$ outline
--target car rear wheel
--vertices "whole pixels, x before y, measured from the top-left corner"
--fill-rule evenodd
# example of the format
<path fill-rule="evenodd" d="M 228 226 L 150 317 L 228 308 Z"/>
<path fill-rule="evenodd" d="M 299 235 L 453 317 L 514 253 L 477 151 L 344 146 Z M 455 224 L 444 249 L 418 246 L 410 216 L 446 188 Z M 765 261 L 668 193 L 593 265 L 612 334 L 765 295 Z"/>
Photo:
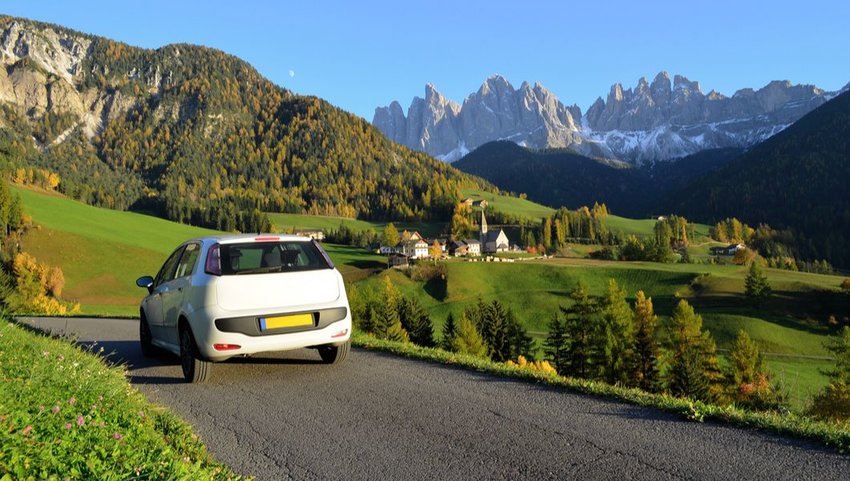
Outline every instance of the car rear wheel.
<path fill-rule="evenodd" d="M 350 340 L 340 345 L 327 345 L 318 347 L 318 351 L 323 362 L 327 364 L 338 364 L 344 361 L 350 352 L 351 346 Z"/>
<path fill-rule="evenodd" d="M 156 348 L 152 343 L 152 336 L 150 328 L 143 311 L 140 314 L 139 330 L 140 344 L 143 356 L 148 357 L 153 357 L 156 353 Z"/>
<path fill-rule="evenodd" d="M 180 355 L 183 374 L 186 381 L 190 383 L 200 383 L 204 382 L 209 378 L 211 369 L 211 362 L 205 361 L 200 358 L 197 347 L 190 328 L 184 325 L 180 329 L 179 333 L 180 343 Z"/>

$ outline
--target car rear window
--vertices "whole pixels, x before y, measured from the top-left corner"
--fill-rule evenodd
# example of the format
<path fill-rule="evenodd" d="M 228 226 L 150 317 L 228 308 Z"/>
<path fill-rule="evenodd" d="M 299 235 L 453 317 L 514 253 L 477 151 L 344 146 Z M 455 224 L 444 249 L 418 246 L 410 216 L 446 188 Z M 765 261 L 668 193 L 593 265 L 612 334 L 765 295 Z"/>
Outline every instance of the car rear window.
<path fill-rule="evenodd" d="M 261 273 L 305 271 L 331 268 L 318 249 L 312 242 L 290 241 L 282 241 L 278 242 L 256 242 L 236 244 L 222 244 L 220 253 L 221 269 L 223 275 L 257 274 Z"/>

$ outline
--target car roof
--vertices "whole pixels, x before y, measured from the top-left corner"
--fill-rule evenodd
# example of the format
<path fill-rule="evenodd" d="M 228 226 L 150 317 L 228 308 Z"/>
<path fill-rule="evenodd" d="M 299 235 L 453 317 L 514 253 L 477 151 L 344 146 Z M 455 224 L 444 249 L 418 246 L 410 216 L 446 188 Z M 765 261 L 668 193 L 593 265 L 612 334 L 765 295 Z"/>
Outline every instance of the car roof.
<path fill-rule="evenodd" d="M 210 243 L 228 244 L 239 243 L 262 242 L 275 242 L 284 241 L 309 242 L 312 240 L 310 237 L 293 235 L 264 233 L 257 234 L 235 234 L 216 236 L 211 236 L 193 239 L 186 242 L 199 241 L 205 244 Z"/>

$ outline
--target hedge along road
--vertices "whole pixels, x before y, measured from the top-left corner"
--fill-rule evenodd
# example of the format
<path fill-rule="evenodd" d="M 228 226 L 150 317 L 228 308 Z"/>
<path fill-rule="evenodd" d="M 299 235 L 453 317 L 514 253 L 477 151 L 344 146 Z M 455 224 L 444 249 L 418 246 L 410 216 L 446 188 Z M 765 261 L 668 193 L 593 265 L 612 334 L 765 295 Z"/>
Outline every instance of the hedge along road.
<path fill-rule="evenodd" d="M 137 340 L 137 320 L 24 318 L 23 322 L 60 334 L 74 334 L 80 342 L 102 346 L 110 361 L 127 363 L 130 381 L 153 402 L 167 406 L 192 424 L 213 455 L 242 474 L 252 475 L 261 480 L 298 479 L 708 479 L 848 479 L 850 457 L 823 449 L 813 443 L 715 424 L 690 423 L 670 414 L 524 382 L 356 349 L 341 366 L 320 365 L 318 353 L 307 350 L 238 359 L 215 365 L 211 382 L 195 386 L 183 382 L 178 359 L 166 353 L 152 359 L 143 358 Z"/>

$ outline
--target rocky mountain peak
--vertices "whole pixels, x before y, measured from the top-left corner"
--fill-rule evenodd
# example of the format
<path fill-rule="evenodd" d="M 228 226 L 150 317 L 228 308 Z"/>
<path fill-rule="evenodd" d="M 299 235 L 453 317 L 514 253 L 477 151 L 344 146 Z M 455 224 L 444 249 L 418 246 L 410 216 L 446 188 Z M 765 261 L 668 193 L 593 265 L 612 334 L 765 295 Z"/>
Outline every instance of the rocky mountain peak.
<path fill-rule="evenodd" d="M 426 152 L 444 160 L 453 161 L 478 146 L 495 139 L 509 139 L 521 144 L 535 147 L 558 146 L 563 147 L 580 141 L 577 132 L 581 111 L 576 106 L 565 107 L 554 94 L 539 83 L 523 82 L 517 90 L 503 75 L 495 74 L 487 78 L 476 92 L 469 95 L 461 105 L 445 98 L 432 86 L 426 86 L 426 99 L 414 99 L 405 117 L 393 104 L 376 109 L 373 124 L 393 140 Z"/>
<path fill-rule="evenodd" d="M 459 108 L 454 108 L 452 101 L 427 102 L 448 113 L 427 115 L 450 119 L 451 133 L 446 133 L 447 143 L 425 127 L 430 122 L 417 120 L 423 116 L 424 108 L 413 103 L 407 113 L 405 136 L 399 137 L 393 129 L 402 119 L 392 105 L 385 111 L 377 108 L 374 124 L 391 138 L 444 159 L 453 160 L 461 153 L 493 140 L 507 139 L 531 147 L 568 147 L 581 154 L 627 161 L 635 164 L 680 158 L 709 148 L 746 147 L 775 134 L 834 95 L 810 85 L 794 85 L 787 81 L 774 81 L 759 89 L 740 89 L 731 98 L 713 90 L 705 95 L 698 81 L 661 71 L 649 82 L 647 77 L 639 78 L 635 87 L 626 89 L 619 83 L 612 84 L 606 99 L 599 96 L 583 116 L 578 106 L 565 107 L 556 96 L 537 81 L 533 85 L 525 80 L 516 91 L 507 79 L 497 74 L 487 78 L 477 92 L 470 94 Z"/>

